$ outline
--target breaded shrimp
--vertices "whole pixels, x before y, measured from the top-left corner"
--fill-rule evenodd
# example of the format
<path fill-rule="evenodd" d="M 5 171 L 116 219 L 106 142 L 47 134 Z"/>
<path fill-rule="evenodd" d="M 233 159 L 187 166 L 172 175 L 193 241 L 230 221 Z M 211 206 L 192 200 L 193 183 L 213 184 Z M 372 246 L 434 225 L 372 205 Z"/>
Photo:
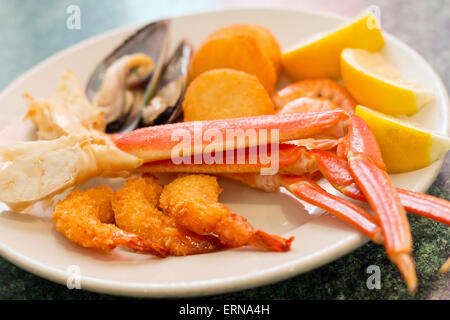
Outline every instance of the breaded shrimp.
<path fill-rule="evenodd" d="M 251 245 L 265 250 L 278 251 L 288 251 L 294 238 L 285 239 L 275 235 L 271 235 L 252 227 L 245 218 L 234 213 L 228 208 L 222 204 L 218 203 L 218 197 L 222 190 L 218 185 L 216 177 L 205 175 L 186 175 L 176 179 L 164 187 L 160 199 L 160 205 L 169 216 L 173 217 L 178 224 L 198 234 L 213 234 L 217 235 L 221 242 L 226 245 L 232 247 L 238 247 L 246 245 Z"/>
<path fill-rule="evenodd" d="M 65 200 L 58 203 L 55 207 L 53 214 L 53 219 L 57 230 L 70 240 L 84 247 L 108 251 L 120 246 L 125 247 L 138 252 L 149 253 L 159 256 L 163 256 L 167 255 L 167 251 L 163 247 L 148 240 L 143 239 L 137 235 L 123 231 L 113 224 L 114 218 L 111 206 L 111 200 L 114 192 L 107 186 L 101 186 L 94 189 L 89 189 L 85 191 L 75 190 L 68 195 Z"/>
<path fill-rule="evenodd" d="M 179 256 L 203 253 L 215 251 L 224 247 L 216 237 L 199 235 L 178 226 L 173 218 L 166 215 L 157 207 L 162 188 L 155 177 L 147 175 L 142 178 L 133 178 L 126 181 L 124 187 L 117 191 L 112 198 L 112 206 L 114 211 L 116 224 L 122 229 L 136 234 L 144 238 L 159 244 L 168 249 L 170 254 Z"/>

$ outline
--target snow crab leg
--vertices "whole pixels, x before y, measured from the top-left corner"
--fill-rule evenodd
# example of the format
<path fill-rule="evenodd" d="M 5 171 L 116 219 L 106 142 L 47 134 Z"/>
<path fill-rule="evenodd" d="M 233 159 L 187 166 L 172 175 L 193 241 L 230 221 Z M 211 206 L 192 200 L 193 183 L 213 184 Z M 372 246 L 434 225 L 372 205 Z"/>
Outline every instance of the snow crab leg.
<path fill-rule="evenodd" d="M 337 196 L 332 195 L 322 188 L 316 183 L 310 179 L 301 177 L 280 175 L 281 185 L 297 196 L 301 199 L 321 208 L 329 212 L 350 224 L 359 230 L 375 243 L 382 244 L 384 243 L 384 238 L 381 232 L 377 219 L 358 206 Z"/>
<path fill-rule="evenodd" d="M 380 223 L 385 240 L 385 245 L 389 259 L 396 264 L 403 276 L 406 282 L 409 291 L 414 292 L 417 286 L 417 278 L 413 259 L 411 255 L 412 251 L 412 238 L 405 210 L 401 203 L 395 188 L 390 180 L 385 168 L 378 145 L 373 135 L 363 120 L 355 115 L 351 115 L 351 123 L 348 136 L 348 144 L 345 152 L 349 167 L 350 172 L 356 183 L 360 188 L 374 211 Z"/>
<path fill-rule="evenodd" d="M 328 151 L 318 150 L 309 151 L 314 157 L 321 172 L 325 177 L 338 191 L 351 198 L 362 201 L 366 201 L 365 196 L 354 181 L 348 168 L 347 161 Z M 413 191 L 397 188 L 397 192 L 403 205 L 407 211 L 428 218 L 450 225 L 450 204 L 448 201 L 428 195 Z"/>
<path fill-rule="evenodd" d="M 150 162 L 169 159 L 173 158 L 173 149 L 179 146 L 180 142 L 186 137 L 191 147 L 183 156 L 201 154 L 208 150 L 223 151 L 237 149 L 236 136 L 230 132 L 246 134 L 246 130 L 256 130 L 257 139 L 246 139 L 242 147 L 251 147 L 306 138 L 338 138 L 344 136 L 349 116 L 341 110 L 334 110 L 324 112 L 310 112 L 299 114 L 291 113 L 230 119 L 186 122 L 143 128 L 124 134 L 118 134 L 112 137 L 116 146 L 122 150 L 138 157 L 145 162 Z M 214 136 L 208 139 L 206 132 L 213 132 Z M 214 139 L 219 135 L 221 139 Z"/>

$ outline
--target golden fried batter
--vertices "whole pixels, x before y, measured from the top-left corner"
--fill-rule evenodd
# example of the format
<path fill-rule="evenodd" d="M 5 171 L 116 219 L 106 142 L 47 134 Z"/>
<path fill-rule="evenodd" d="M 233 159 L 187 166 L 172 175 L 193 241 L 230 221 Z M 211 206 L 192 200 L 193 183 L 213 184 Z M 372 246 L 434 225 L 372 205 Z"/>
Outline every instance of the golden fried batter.
<path fill-rule="evenodd" d="M 215 251 L 223 246 L 217 238 L 213 236 L 202 236 L 189 231 L 176 225 L 175 220 L 165 214 L 157 208 L 159 198 L 162 188 L 155 177 L 151 176 L 146 176 L 142 178 L 133 178 L 125 182 L 125 186 L 115 193 L 112 200 L 112 206 L 114 211 L 116 224 L 122 229 L 136 234 L 146 239 L 148 239 L 167 248 L 172 255 L 188 255 Z"/>
<path fill-rule="evenodd" d="M 111 202 L 113 194 L 112 189 L 104 185 L 99 187 L 89 189 L 85 191 L 87 197 L 89 197 L 95 207 L 96 206 L 98 209 L 98 217 L 101 222 L 109 224 L 114 224 L 114 214 L 112 210 Z"/>
<path fill-rule="evenodd" d="M 186 175 L 176 179 L 164 187 L 163 191 L 160 198 L 160 205 L 168 215 L 174 218 L 177 224 L 199 234 L 215 234 L 226 245 L 232 247 L 238 247 L 246 245 L 251 245 L 262 249 L 274 251 L 288 251 L 293 238 L 287 239 L 274 235 L 270 235 L 260 230 L 254 228 L 248 223 L 246 219 L 234 213 L 228 208 L 218 202 L 218 197 L 222 190 L 218 185 L 216 177 L 205 175 Z"/>
<path fill-rule="evenodd" d="M 57 230 L 72 241 L 84 247 L 109 251 L 119 246 L 123 246 L 136 251 L 141 252 L 154 254 L 158 256 L 163 256 L 167 254 L 166 250 L 162 247 L 140 237 L 134 234 L 125 232 L 113 224 L 113 215 L 111 207 L 111 200 L 114 192 L 107 186 L 102 186 L 97 188 L 84 191 L 79 190 L 75 190 L 68 195 L 65 200 L 58 203 L 55 207 L 53 214 L 53 219 Z"/>

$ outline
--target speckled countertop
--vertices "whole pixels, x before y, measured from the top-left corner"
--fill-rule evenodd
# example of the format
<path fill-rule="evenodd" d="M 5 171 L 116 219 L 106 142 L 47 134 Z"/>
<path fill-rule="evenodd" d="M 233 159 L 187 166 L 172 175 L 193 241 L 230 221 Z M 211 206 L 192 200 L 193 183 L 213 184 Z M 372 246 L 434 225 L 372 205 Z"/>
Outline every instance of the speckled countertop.
<path fill-rule="evenodd" d="M 0 74 L 0 90 L 6 86 L 23 72 L 52 54 L 83 39 L 122 25 L 157 19 L 161 17 L 231 6 L 263 5 L 265 1 L 234 0 L 220 1 L 197 0 L 183 1 L 157 1 L 131 0 L 127 1 L 49 0 L 0 0 Z M 223 295 L 207 297 L 210 299 L 450 299 L 450 274 L 440 276 L 435 272 L 450 254 L 450 228 L 420 217 L 409 215 L 414 240 L 414 253 L 420 285 L 418 292 L 415 296 L 408 295 L 396 268 L 387 259 L 383 248 L 370 243 L 342 258 L 318 269 L 278 283 L 253 289 Z M 352 16 L 369 5 L 374 4 L 380 7 L 383 28 L 402 40 L 419 52 L 435 69 L 449 91 L 450 77 L 450 46 L 448 35 L 450 28 L 450 0 L 415 1 L 405 0 L 397 1 L 381 0 L 375 1 L 353 0 L 335 1 L 279 0 L 275 5 L 302 9 L 328 11 L 343 15 Z M 116 298 L 78 290 L 71 290 L 28 273 L 0 258 L 0 299 L 111 299 Z M 450 155 L 446 161 L 436 180 L 428 191 L 430 194 L 450 200 Z M 65 26 L 66 8 L 71 4 L 79 5 L 82 12 L 82 29 L 70 32 Z M 366 284 L 366 268 L 370 265 L 379 265 L 382 273 L 380 290 L 368 290 Z"/>

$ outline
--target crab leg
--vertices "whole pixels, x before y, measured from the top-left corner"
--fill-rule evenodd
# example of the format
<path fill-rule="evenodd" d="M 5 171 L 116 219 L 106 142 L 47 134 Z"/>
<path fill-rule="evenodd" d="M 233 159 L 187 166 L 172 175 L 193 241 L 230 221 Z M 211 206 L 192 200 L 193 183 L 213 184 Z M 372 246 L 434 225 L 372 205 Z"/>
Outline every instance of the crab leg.
<path fill-rule="evenodd" d="M 362 232 L 375 243 L 382 244 L 384 241 L 377 219 L 356 205 L 339 197 L 330 194 L 313 181 L 307 178 L 292 176 L 280 175 L 281 184 L 292 193 L 301 199 L 308 202 L 329 212 L 350 224 Z"/>
<path fill-rule="evenodd" d="M 338 138 L 345 135 L 348 120 L 348 116 L 343 110 L 334 110 L 325 112 L 310 112 L 299 114 L 285 114 L 218 120 L 185 122 L 149 127 L 137 130 L 124 134 L 114 136 L 113 138 L 117 147 L 140 158 L 145 162 L 155 161 L 173 158 L 173 149 L 179 146 L 181 142 L 187 143 L 190 148 L 184 148 L 182 156 L 187 156 L 204 153 L 206 148 L 210 148 L 216 151 L 234 150 L 239 147 L 235 144 L 237 134 L 247 134 L 249 130 L 256 133 L 257 139 L 246 139 L 243 148 L 305 138 Z M 215 137 L 207 138 L 208 133 L 213 134 Z M 216 140 L 217 135 L 222 138 Z"/>
<path fill-rule="evenodd" d="M 408 190 L 398 188 L 397 191 L 399 195 L 401 202 L 407 211 L 441 222 L 450 225 L 450 205 L 448 201 L 428 195 Z"/>
<path fill-rule="evenodd" d="M 351 115 L 347 146 L 345 151 L 348 162 L 351 175 L 365 196 L 378 218 L 384 235 L 386 251 L 390 260 L 396 264 L 403 276 L 406 282 L 409 291 L 412 292 L 417 288 L 417 278 L 415 270 L 414 262 L 411 255 L 412 249 L 412 238 L 405 210 L 396 191 L 385 170 L 385 166 L 376 140 L 363 120 L 354 115 Z"/>
<path fill-rule="evenodd" d="M 319 150 L 311 150 L 310 152 L 314 157 L 321 172 L 325 177 L 338 191 L 351 198 L 363 201 L 367 201 L 364 195 L 354 181 L 350 173 L 346 159 L 340 158 L 331 152 Z M 450 202 L 439 198 L 413 191 L 397 188 L 397 192 L 400 198 L 401 203 L 407 211 L 445 224 L 450 225 Z"/>
<path fill-rule="evenodd" d="M 182 157 L 145 163 L 145 164 L 136 170 L 140 172 L 179 172 L 208 173 L 212 174 L 217 173 L 223 174 L 230 173 L 260 173 L 262 169 L 270 166 L 270 163 L 263 163 L 257 153 L 266 152 L 267 158 L 271 158 L 272 149 L 268 144 L 263 151 L 249 148 L 233 150 L 232 152 L 224 152 L 219 155 L 214 155 L 215 161 L 209 164 L 204 161 L 205 157 L 202 158 L 200 162 L 195 162 L 195 156 L 193 155 Z M 281 173 L 303 175 L 306 173 L 312 173 L 317 171 L 317 167 L 314 163 L 312 158 L 305 152 L 306 148 L 286 143 L 282 143 L 277 147 L 278 154 L 277 158 L 279 168 Z M 243 154 L 242 161 L 235 161 L 239 158 L 239 154 Z M 252 151 L 256 156 L 252 160 Z"/>

